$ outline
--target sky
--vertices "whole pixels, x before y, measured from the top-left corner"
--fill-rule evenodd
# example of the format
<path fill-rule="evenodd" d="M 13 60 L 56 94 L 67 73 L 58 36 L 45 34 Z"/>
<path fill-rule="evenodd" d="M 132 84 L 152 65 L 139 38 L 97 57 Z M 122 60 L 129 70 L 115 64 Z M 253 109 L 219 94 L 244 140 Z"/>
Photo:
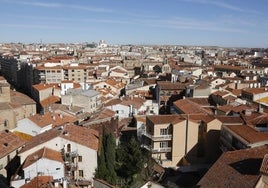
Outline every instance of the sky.
<path fill-rule="evenodd" d="M 99 40 L 104 40 L 109 44 L 164 45 L 186 45 L 209 46 L 234 47 L 245 47 L 268 48 L 268 15 L 267 10 L 268 4 L 268 0 L 155 0 L 0 0 L 0 43 L 20 42 L 23 43 L 66 43 L 99 42 Z"/>

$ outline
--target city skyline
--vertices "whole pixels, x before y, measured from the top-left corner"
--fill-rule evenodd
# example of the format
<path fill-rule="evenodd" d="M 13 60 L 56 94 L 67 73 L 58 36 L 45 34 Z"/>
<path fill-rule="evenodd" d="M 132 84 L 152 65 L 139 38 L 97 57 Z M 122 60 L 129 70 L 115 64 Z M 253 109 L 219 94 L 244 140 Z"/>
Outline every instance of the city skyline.
<path fill-rule="evenodd" d="M 176 0 L 164 1 L 154 0 L 139 1 L 121 0 L 111 1 L 107 0 L 93 1 L 77 1 L 71 0 L 67 2 L 63 0 L 52 1 L 38 0 L 0 0 L 1 6 L 0 10 L 2 18 L 0 22 L 0 43 L 16 42 L 29 43 L 37 43 L 41 41 L 46 43 L 97 42 L 102 38 L 109 44 L 139 44 L 152 45 L 156 44 L 163 45 L 203 45 L 229 47 L 257 47 L 264 48 L 268 47 L 268 35 L 266 31 L 268 28 L 268 16 L 265 12 L 268 2 L 264 0 L 259 0 L 258 2 L 247 0 L 228 1 L 219 0 L 215 1 L 211 0 Z"/>

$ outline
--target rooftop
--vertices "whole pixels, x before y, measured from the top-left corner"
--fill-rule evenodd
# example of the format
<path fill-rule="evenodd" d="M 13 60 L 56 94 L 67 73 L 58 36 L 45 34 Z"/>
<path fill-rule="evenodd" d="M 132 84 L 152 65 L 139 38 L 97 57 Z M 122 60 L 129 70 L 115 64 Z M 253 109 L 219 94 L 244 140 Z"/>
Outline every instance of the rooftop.
<path fill-rule="evenodd" d="M 65 125 L 65 126 L 52 129 L 33 137 L 33 139 L 25 144 L 25 145 L 26 146 L 21 149 L 20 153 L 22 153 L 30 149 L 39 145 L 47 142 L 57 137 L 60 137 L 70 141 L 75 142 L 77 143 L 95 150 L 98 150 L 99 140 L 99 132 L 95 130 L 85 127 L 78 126 L 74 125 Z"/>
<path fill-rule="evenodd" d="M 259 177 L 259 171 L 261 166 L 262 160 L 268 152 L 268 146 L 260 146 L 260 147 L 225 152 L 221 156 L 213 165 L 209 170 L 198 183 L 198 186 L 203 187 L 254 187 Z"/>
<path fill-rule="evenodd" d="M 6 156 L 12 152 L 15 151 L 21 147 L 25 144 L 26 140 L 21 139 L 19 136 L 17 136 L 10 131 L 8 130 L 2 130 L 4 131 L 0 131 L 0 158 L 2 158 Z"/>
<path fill-rule="evenodd" d="M 58 151 L 56 151 L 45 147 L 29 155 L 25 160 L 22 168 L 25 168 L 29 166 L 37 161 L 42 158 L 44 158 L 57 161 L 63 163 L 64 163 L 62 156 L 62 154 Z"/>

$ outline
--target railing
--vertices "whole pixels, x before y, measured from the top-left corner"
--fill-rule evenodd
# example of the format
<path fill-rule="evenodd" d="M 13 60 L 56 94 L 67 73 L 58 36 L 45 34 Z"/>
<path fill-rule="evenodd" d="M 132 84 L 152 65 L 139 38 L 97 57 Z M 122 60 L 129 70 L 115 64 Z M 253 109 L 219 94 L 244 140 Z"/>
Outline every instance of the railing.
<path fill-rule="evenodd" d="M 153 148 L 152 151 L 154 153 L 165 152 L 163 153 L 170 152 L 171 152 L 171 149 L 173 148 L 169 147 L 165 147 L 163 148 Z"/>
<path fill-rule="evenodd" d="M 169 140 L 173 139 L 172 138 L 172 135 L 157 135 L 157 136 L 149 134 L 145 132 L 145 133 L 142 134 L 154 141 Z"/>
<path fill-rule="evenodd" d="M 172 150 L 172 148 L 170 147 L 156 148 L 152 148 L 152 146 L 148 145 L 142 145 L 142 147 L 152 152 L 153 153 L 162 153 L 171 152 Z"/>
<path fill-rule="evenodd" d="M 71 163 L 66 163 L 67 171 L 74 171 L 78 169 L 78 163 L 70 162 Z"/>

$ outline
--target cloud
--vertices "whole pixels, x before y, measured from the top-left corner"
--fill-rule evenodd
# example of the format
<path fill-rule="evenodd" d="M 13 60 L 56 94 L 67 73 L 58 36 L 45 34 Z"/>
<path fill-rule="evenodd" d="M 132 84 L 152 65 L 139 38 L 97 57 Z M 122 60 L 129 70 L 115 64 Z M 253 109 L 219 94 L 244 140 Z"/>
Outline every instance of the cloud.
<path fill-rule="evenodd" d="M 239 28 L 233 27 L 226 25 L 222 25 L 217 21 L 218 22 L 208 21 L 204 21 L 196 19 L 185 18 L 181 17 L 174 17 L 176 18 L 162 19 L 157 19 L 139 20 L 135 21 L 140 24 L 142 24 L 153 27 L 171 28 L 176 29 L 195 30 L 213 31 L 222 32 L 230 32 L 241 33 L 245 33 L 246 31 Z"/>
<path fill-rule="evenodd" d="M 4 28 L 19 28 L 34 29 L 61 29 L 64 27 L 57 26 L 47 25 L 43 25 L 27 24 L 0 24 L 1 27 Z"/>
<path fill-rule="evenodd" d="M 103 12 L 110 13 L 114 11 L 112 9 L 108 9 L 95 7 L 86 6 L 71 4 L 65 3 L 67 4 L 59 3 L 44 2 L 40 1 L 26 1 L 22 0 L 20 1 L 15 0 L 11 1 L 4 1 L 7 3 L 14 3 L 23 5 L 34 6 L 48 8 L 66 8 L 82 10 L 86 11 L 95 12 L 100 12 L 105 13 Z"/>
<path fill-rule="evenodd" d="M 183 0 L 181 1 L 194 3 L 205 4 L 209 4 L 222 8 L 226 9 L 240 12 L 244 12 L 246 10 L 239 8 L 241 7 L 237 7 L 233 5 L 229 4 L 228 3 L 215 0 Z"/>
<path fill-rule="evenodd" d="M 44 7 L 51 8 L 55 7 L 53 8 L 61 7 L 61 4 L 55 3 L 40 2 L 30 2 L 24 1 L 20 1 L 15 3 L 26 5 L 35 6 Z"/>

